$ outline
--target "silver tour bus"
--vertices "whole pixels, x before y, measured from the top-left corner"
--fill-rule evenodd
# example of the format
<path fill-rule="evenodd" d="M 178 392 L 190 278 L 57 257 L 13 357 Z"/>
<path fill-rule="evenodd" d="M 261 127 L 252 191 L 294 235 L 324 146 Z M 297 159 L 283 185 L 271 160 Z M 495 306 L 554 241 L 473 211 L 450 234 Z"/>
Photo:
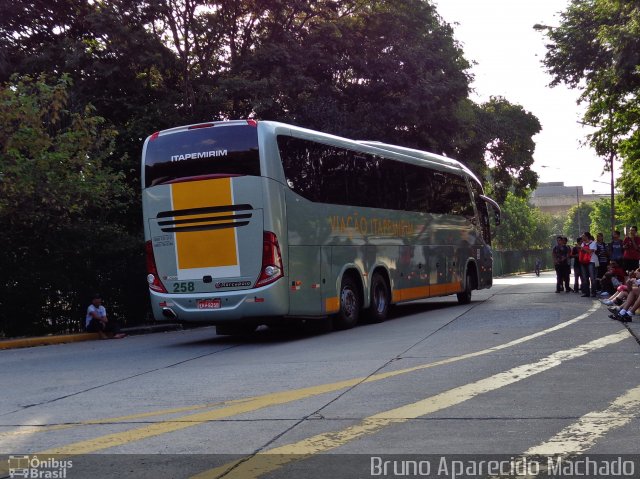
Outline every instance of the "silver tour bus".
<path fill-rule="evenodd" d="M 286 324 L 287 318 L 332 318 L 335 328 L 348 329 L 364 317 L 373 322 L 385 320 L 391 304 L 456 293 L 459 303 L 470 303 L 472 291 L 492 286 L 492 259 L 489 206 L 499 223 L 499 205 L 484 195 L 480 181 L 465 166 L 455 160 L 422 151 L 375 142 L 356 141 L 276 122 L 244 120 L 216 122 L 178 127 L 154 133 L 145 140 L 142 156 L 142 196 L 149 287 L 154 318 L 215 324 L 221 335 L 251 330 L 260 324 Z"/>

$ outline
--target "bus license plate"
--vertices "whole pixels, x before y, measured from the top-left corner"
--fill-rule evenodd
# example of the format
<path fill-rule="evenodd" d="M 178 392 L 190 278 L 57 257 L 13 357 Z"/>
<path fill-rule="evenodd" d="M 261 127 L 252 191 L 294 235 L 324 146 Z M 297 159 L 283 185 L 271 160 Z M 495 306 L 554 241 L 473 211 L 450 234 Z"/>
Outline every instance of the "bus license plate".
<path fill-rule="evenodd" d="M 207 299 L 205 300 L 198 300 L 197 305 L 199 310 L 200 309 L 219 309 L 221 306 L 221 300 L 219 299 Z"/>

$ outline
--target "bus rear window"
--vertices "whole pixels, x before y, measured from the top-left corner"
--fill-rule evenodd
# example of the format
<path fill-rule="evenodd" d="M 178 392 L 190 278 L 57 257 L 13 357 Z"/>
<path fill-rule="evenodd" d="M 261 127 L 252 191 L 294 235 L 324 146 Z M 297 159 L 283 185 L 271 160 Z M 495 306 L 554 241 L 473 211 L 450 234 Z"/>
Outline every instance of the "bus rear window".
<path fill-rule="evenodd" d="M 243 175 L 260 176 L 260 169 L 257 130 L 254 126 L 245 125 L 219 126 L 193 129 L 159 136 L 148 142 L 144 161 L 145 169 L 145 187 L 152 186 L 186 178 L 214 175 Z"/>

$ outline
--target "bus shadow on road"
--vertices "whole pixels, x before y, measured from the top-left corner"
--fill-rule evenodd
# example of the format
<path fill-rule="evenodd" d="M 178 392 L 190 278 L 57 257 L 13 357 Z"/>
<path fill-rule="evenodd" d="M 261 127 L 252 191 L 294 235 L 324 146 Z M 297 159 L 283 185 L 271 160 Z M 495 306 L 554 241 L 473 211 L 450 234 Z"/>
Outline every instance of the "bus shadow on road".
<path fill-rule="evenodd" d="M 219 335 L 213 332 L 211 337 L 193 341 L 181 342 L 175 346 L 200 346 L 208 344 L 214 345 L 264 344 L 285 343 L 330 334 L 342 334 L 344 331 L 334 329 L 329 318 L 308 319 L 287 319 L 280 323 L 265 320 L 268 324 L 260 324 L 255 331 L 231 335 Z M 456 300 L 438 301 L 424 300 L 396 305 L 392 308 L 386 322 L 374 324 L 367 321 L 365 315 L 354 329 L 370 328 L 382 325 L 390 321 L 398 321 L 416 315 L 453 307 L 458 304 Z"/>

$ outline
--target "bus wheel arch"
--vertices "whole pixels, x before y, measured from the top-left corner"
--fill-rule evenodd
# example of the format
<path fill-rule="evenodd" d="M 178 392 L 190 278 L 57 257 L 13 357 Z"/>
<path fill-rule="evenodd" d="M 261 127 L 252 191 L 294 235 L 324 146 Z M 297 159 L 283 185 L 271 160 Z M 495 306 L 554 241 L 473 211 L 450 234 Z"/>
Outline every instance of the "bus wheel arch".
<path fill-rule="evenodd" d="M 339 301 L 340 305 L 338 313 L 334 316 L 333 321 L 334 328 L 341 330 L 353 328 L 359 321 L 363 305 L 363 288 L 361 278 L 356 269 L 349 269 L 344 272 L 340 283 L 339 296 Z"/>
<path fill-rule="evenodd" d="M 477 268 L 476 264 L 471 260 L 467 265 L 465 269 L 465 279 L 464 283 L 465 289 L 461 293 L 457 293 L 457 299 L 460 304 L 469 304 L 471 301 L 472 292 L 474 289 L 478 289 L 478 275 Z"/>
<path fill-rule="evenodd" d="M 370 323 L 378 323 L 383 322 L 387 318 L 391 305 L 392 299 L 390 281 L 389 275 L 385 268 L 377 267 L 372 274 L 369 291 L 370 295 L 369 302 L 369 307 L 367 311 L 367 317 Z"/>

